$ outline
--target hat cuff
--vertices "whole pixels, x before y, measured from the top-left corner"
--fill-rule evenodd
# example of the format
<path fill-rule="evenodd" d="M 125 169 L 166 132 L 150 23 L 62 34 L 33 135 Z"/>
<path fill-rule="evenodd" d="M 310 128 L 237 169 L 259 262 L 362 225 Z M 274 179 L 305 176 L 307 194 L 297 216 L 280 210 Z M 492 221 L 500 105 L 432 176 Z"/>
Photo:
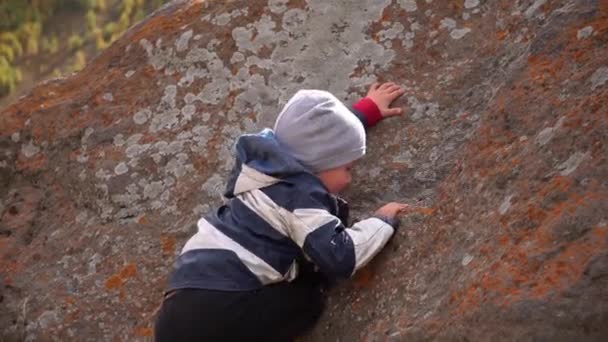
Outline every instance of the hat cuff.
<path fill-rule="evenodd" d="M 362 147 L 336 155 L 332 155 L 321 159 L 317 159 L 312 161 L 300 161 L 313 172 L 318 172 L 328 170 L 349 164 L 350 163 L 359 159 L 364 156 L 366 151 L 366 147 Z"/>

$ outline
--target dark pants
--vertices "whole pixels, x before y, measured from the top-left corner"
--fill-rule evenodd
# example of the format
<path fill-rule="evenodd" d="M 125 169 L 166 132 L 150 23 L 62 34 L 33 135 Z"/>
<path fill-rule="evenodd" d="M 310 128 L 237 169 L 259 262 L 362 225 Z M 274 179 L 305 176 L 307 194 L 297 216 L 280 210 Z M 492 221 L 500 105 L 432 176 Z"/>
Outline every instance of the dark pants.
<path fill-rule="evenodd" d="M 290 341 L 313 327 L 322 312 L 324 301 L 319 280 L 309 274 L 290 283 L 285 282 L 263 287 L 257 290 L 238 292 L 192 289 L 179 290 L 164 301 L 155 324 L 155 342 L 203 341 Z"/>

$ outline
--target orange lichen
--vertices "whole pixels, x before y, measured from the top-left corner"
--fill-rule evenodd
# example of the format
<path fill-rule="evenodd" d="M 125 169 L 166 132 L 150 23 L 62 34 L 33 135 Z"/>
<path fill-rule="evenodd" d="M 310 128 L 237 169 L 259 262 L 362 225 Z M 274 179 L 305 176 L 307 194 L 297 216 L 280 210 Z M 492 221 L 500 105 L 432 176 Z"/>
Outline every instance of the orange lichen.
<path fill-rule="evenodd" d="M 386 166 L 390 169 L 395 170 L 404 171 L 408 170 L 409 167 L 408 164 L 404 163 L 396 162 L 391 162 Z"/>
<path fill-rule="evenodd" d="M 545 264 L 539 274 L 535 275 L 538 280 L 531 289 L 532 294 L 531 298 L 540 298 L 546 295 L 550 291 L 561 291 L 565 289 L 579 278 L 584 271 L 587 264 L 591 258 L 606 247 L 606 238 L 608 231 L 605 227 L 598 226 L 593 228 L 586 238 L 566 246 L 564 250 L 555 257 L 549 263 Z"/>
<path fill-rule="evenodd" d="M 543 82 L 551 78 L 556 78 L 558 72 L 563 69 L 564 63 L 561 58 L 553 59 L 547 58 L 549 57 L 535 55 L 528 58 L 528 71 L 530 75 L 531 79 L 537 82 Z"/>
<path fill-rule="evenodd" d="M 20 268 L 16 261 L 14 260 L 1 260 L 0 263 L 0 272 L 5 273 L 10 273 L 18 271 Z"/>
<path fill-rule="evenodd" d="M 122 286 L 122 280 L 118 275 L 114 275 L 109 278 L 106 281 L 105 285 L 107 289 L 115 289 L 121 286 Z"/>
<path fill-rule="evenodd" d="M 464 2 L 462 1 L 452 0 L 448 0 L 448 5 L 451 10 L 455 12 L 462 12 L 464 9 Z"/>
<path fill-rule="evenodd" d="M 421 214 L 427 216 L 429 216 L 433 214 L 436 210 L 437 209 L 426 207 L 421 207 L 413 206 L 408 209 L 408 210 L 404 212 L 404 216 L 405 215 L 413 213 Z"/>
<path fill-rule="evenodd" d="M 501 41 L 505 39 L 508 36 L 509 32 L 508 30 L 500 30 L 495 33 L 495 35 L 496 39 Z"/>
<path fill-rule="evenodd" d="M 11 240 L 11 238 L 7 237 L 0 237 L 0 251 L 2 251 L 6 250 L 6 246 L 10 245 L 9 244 L 9 240 Z"/>
<path fill-rule="evenodd" d="M 20 268 L 17 262 L 13 260 L 0 260 L 0 274 L 4 276 L 4 283 L 9 285 L 13 283 L 11 275 L 19 271 L 21 269 Z"/>
<path fill-rule="evenodd" d="M 550 231 L 550 226 L 566 215 L 572 215 L 577 207 L 584 206 L 593 201 L 600 200 L 600 196 L 594 193 L 587 193 L 583 195 L 573 194 L 566 200 L 557 204 L 546 213 L 532 206 L 528 207 L 529 218 L 538 223 L 539 227 L 516 242 L 511 243 L 506 235 L 499 238 L 499 245 L 505 246 L 506 253 L 502 255 L 500 262 L 495 262 L 475 281 L 463 290 L 454 292 L 450 295 L 450 303 L 457 304 L 455 312 L 461 314 L 474 307 L 484 300 L 489 300 L 501 305 L 507 305 L 512 302 L 525 298 L 540 299 L 552 293 L 558 293 L 566 289 L 577 281 L 583 273 L 590 259 L 606 248 L 607 242 L 608 230 L 606 226 L 595 226 L 583 237 L 573 242 L 563 244 L 560 252 Z M 534 257 L 553 255 L 540 266 Z M 566 186 L 569 182 L 559 179 L 553 185 Z"/>
<path fill-rule="evenodd" d="M 540 189 L 539 192 L 540 196 L 544 197 L 549 193 L 555 191 L 565 192 L 568 191 L 572 184 L 572 179 L 568 177 L 558 175 L 551 178 L 547 185 Z"/>
<path fill-rule="evenodd" d="M 142 224 L 142 225 L 147 223 L 148 221 L 147 216 L 145 215 L 143 215 L 137 219 L 138 224 Z"/>
<path fill-rule="evenodd" d="M 30 158 L 26 158 L 21 156 L 17 159 L 16 164 L 17 169 L 21 171 L 27 170 L 32 171 L 36 171 L 41 169 L 45 167 L 48 161 L 44 154 L 40 153 Z"/>
<path fill-rule="evenodd" d="M 536 207 L 533 205 L 528 205 L 527 212 L 527 218 L 531 221 L 536 223 L 540 222 L 546 217 L 546 213 L 541 209 Z"/>
<path fill-rule="evenodd" d="M 601 195 L 591 192 L 581 193 L 569 193 L 575 184 L 572 178 L 559 175 L 555 175 L 533 192 L 530 192 L 530 181 L 518 179 L 520 192 L 518 204 L 513 202 L 508 214 L 497 218 L 503 229 L 509 229 L 509 234 L 498 235 L 495 243 L 504 253 L 499 261 L 492 262 L 485 272 L 481 273 L 467 286 L 450 294 L 450 303 L 455 306 L 453 313 L 463 314 L 477 308 L 484 302 L 506 305 L 525 298 L 537 299 L 563 291 L 574 284 L 581 276 L 591 258 L 606 248 L 606 229 L 597 227 L 574 242 L 558 242 L 551 228 L 569 216 L 575 215 L 578 208 L 583 207 L 602 199 Z M 527 167 L 524 162 L 512 157 L 506 160 L 499 159 L 503 150 L 509 152 L 502 147 L 495 137 L 504 135 L 489 125 L 480 127 L 478 138 L 473 142 L 469 161 L 470 173 L 486 177 L 497 176 L 515 166 Z M 529 60 L 529 77 L 536 81 L 544 81 L 561 76 L 562 61 L 558 58 L 536 57 Z M 575 111 L 569 112 L 561 127 L 569 129 L 590 129 L 594 126 L 585 123 L 595 117 L 586 113 L 584 120 L 581 114 L 589 112 L 589 108 L 598 108 L 592 112 L 598 112 L 602 105 L 593 97 L 580 102 Z M 528 88 L 517 85 L 497 97 L 496 104 L 499 111 L 514 105 L 513 98 L 526 99 L 529 95 Z M 509 224 L 523 217 L 531 224 L 526 224 L 525 229 L 515 230 Z M 491 246 L 481 245 L 479 254 L 486 259 L 491 257 Z M 487 163 L 496 159 L 499 163 Z M 590 190 L 598 187 L 589 186 Z"/>
<path fill-rule="evenodd" d="M 123 285 L 128 278 L 135 276 L 136 272 L 136 268 L 134 264 L 128 264 L 122 268 L 119 272 L 113 275 L 106 280 L 105 285 L 106 289 L 110 290 L 117 289 L 121 289 Z"/>
<path fill-rule="evenodd" d="M 136 328 L 134 333 L 136 336 L 143 337 L 148 337 L 152 336 L 153 332 L 152 328 L 148 327 L 140 327 Z"/>
<path fill-rule="evenodd" d="M 161 248 L 163 257 L 164 256 L 168 256 L 172 255 L 175 250 L 176 241 L 174 237 L 167 235 L 162 234 L 160 238 Z"/>
<path fill-rule="evenodd" d="M 354 277 L 353 282 L 355 288 L 361 288 L 368 287 L 371 283 L 374 276 L 374 273 L 372 269 L 368 266 L 360 270 L 356 273 Z"/>
<path fill-rule="evenodd" d="M 136 273 L 136 269 L 134 264 L 127 264 L 120 272 L 120 276 L 124 278 L 126 278 L 133 277 Z"/>
<path fill-rule="evenodd" d="M 169 15 L 153 16 L 147 19 L 145 25 L 141 25 L 138 30 L 134 31 L 129 39 L 132 41 L 140 41 L 141 39 L 148 38 L 160 32 L 173 32 L 179 29 L 184 23 L 190 21 L 188 20 L 202 11 L 202 1 L 198 1 L 194 2 L 190 2 L 186 9 L 173 12 Z"/>

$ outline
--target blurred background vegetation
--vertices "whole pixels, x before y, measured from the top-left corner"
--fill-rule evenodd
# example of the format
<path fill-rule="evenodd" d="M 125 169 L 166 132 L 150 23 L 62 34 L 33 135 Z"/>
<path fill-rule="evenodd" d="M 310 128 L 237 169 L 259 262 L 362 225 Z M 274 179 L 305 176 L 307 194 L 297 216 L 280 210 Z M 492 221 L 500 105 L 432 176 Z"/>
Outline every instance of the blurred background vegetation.
<path fill-rule="evenodd" d="M 88 60 L 104 49 L 121 35 L 128 28 L 150 12 L 169 0 L 0 0 L 0 107 L 14 99 L 20 93 L 28 89 L 41 80 L 77 71 L 83 68 Z"/>

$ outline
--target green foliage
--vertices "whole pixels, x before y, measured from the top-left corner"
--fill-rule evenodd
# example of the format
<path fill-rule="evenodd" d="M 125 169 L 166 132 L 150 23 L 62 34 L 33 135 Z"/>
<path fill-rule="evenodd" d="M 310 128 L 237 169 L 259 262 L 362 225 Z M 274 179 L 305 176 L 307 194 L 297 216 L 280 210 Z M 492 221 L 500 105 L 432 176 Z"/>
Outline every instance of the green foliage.
<path fill-rule="evenodd" d="M 92 33 L 93 39 L 95 39 L 95 46 L 98 51 L 104 50 L 107 46 L 106 40 L 104 39 L 103 32 L 101 29 L 97 28 Z"/>
<path fill-rule="evenodd" d="M 95 9 L 98 11 L 105 11 L 106 7 L 106 0 L 97 0 L 96 3 Z"/>
<path fill-rule="evenodd" d="M 71 51 L 75 51 L 79 49 L 84 45 L 84 41 L 82 37 L 76 33 L 74 33 L 69 37 L 68 42 L 68 46 Z"/>
<path fill-rule="evenodd" d="M 22 77 L 21 71 L 17 67 L 21 56 L 25 55 L 32 56 L 40 53 L 55 54 L 60 52 L 60 46 L 59 41 L 63 39 L 53 35 L 42 34 L 49 31 L 48 20 L 56 13 L 70 12 L 72 17 L 76 14 L 83 20 L 86 28 L 86 33 L 83 37 L 81 32 L 72 32 L 66 44 L 73 53 L 67 71 L 74 71 L 82 69 L 86 63 L 86 55 L 82 48 L 88 43 L 94 43 L 95 48 L 99 51 L 104 49 L 115 40 L 134 23 L 143 19 L 146 13 L 160 6 L 169 0 L 122 0 L 117 2 L 118 8 L 110 8 L 112 3 L 107 0 L 0 0 L 0 97 L 12 92 Z M 53 77 L 61 74 L 60 69 L 56 68 L 52 71 Z M 102 22 L 99 18 L 114 18 Z M 34 70 L 40 69 L 40 65 L 33 65 Z"/>
<path fill-rule="evenodd" d="M 2 0 L 0 3 L 0 31 L 5 32 L 18 31 L 22 24 L 28 22 L 37 22 L 42 19 L 41 10 L 42 8 L 30 5 L 29 1 L 17 0 Z M 46 7 L 44 7 L 45 11 Z"/>
<path fill-rule="evenodd" d="M 112 39 L 111 38 L 117 30 L 117 24 L 113 22 L 109 22 L 111 23 L 107 23 L 104 27 L 103 33 L 104 39 L 108 40 Z"/>
<path fill-rule="evenodd" d="M 72 63 L 69 68 L 70 72 L 76 72 L 81 70 L 85 67 L 86 63 L 86 57 L 85 53 L 81 50 L 77 51 L 73 58 L 73 59 Z"/>
<path fill-rule="evenodd" d="M 128 14 L 125 13 L 127 12 L 123 12 L 120 16 L 118 21 L 117 24 L 117 31 L 121 33 L 125 31 L 130 25 L 130 20 Z"/>
<path fill-rule="evenodd" d="M 95 0 L 80 0 L 82 7 L 89 10 L 94 9 L 97 7 L 97 1 Z"/>
<path fill-rule="evenodd" d="M 152 0 L 152 6 L 153 8 L 157 8 L 164 4 L 167 1 L 165 0 Z"/>
<path fill-rule="evenodd" d="M 55 8 L 58 10 L 68 10 L 78 12 L 84 11 L 95 8 L 97 5 L 97 1 L 95 0 L 50 0 L 55 3 Z"/>
<path fill-rule="evenodd" d="M 5 33 L 0 33 L 0 45 L 9 47 L 13 52 L 14 56 L 19 56 L 23 54 L 23 50 L 22 45 L 18 38 L 16 34 L 9 32 L 3 32 Z"/>
<path fill-rule="evenodd" d="M 9 32 L 5 32 L 0 34 L 0 56 L 3 56 L 9 62 L 13 62 L 14 58 L 21 55 L 23 53 L 23 49 L 21 44 L 19 40 L 15 34 Z"/>
<path fill-rule="evenodd" d="M 21 27 L 18 33 L 18 35 L 21 41 L 24 42 L 25 48 L 25 53 L 29 55 L 34 55 L 38 53 L 39 49 L 39 44 L 41 32 L 41 26 L 40 22 L 25 22 Z"/>
<path fill-rule="evenodd" d="M 13 50 L 7 45 L 0 45 L 0 56 L 5 58 L 8 62 L 12 62 L 13 61 L 15 56 Z"/>
<path fill-rule="evenodd" d="M 133 23 L 138 22 L 142 20 L 145 16 L 144 10 L 141 8 L 139 9 L 137 9 L 136 14 L 135 12 Z"/>
<path fill-rule="evenodd" d="M 0 55 L 0 96 L 4 96 L 8 94 L 13 91 L 16 87 L 22 76 L 20 70 L 16 68 L 14 68 L 6 58 Z"/>
<path fill-rule="evenodd" d="M 86 17 L 86 27 L 88 32 L 93 32 L 97 27 L 97 17 L 94 10 L 90 9 L 91 10 L 88 10 L 85 17 Z"/>
<path fill-rule="evenodd" d="M 42 51 L 46 53 L 53 54 L 57 53 L 59 49 L 59 45 L 57 37 L 53 35 L 53 36 L 49 38 L 47 37 L 43 37 L 42 40 Z"/>

